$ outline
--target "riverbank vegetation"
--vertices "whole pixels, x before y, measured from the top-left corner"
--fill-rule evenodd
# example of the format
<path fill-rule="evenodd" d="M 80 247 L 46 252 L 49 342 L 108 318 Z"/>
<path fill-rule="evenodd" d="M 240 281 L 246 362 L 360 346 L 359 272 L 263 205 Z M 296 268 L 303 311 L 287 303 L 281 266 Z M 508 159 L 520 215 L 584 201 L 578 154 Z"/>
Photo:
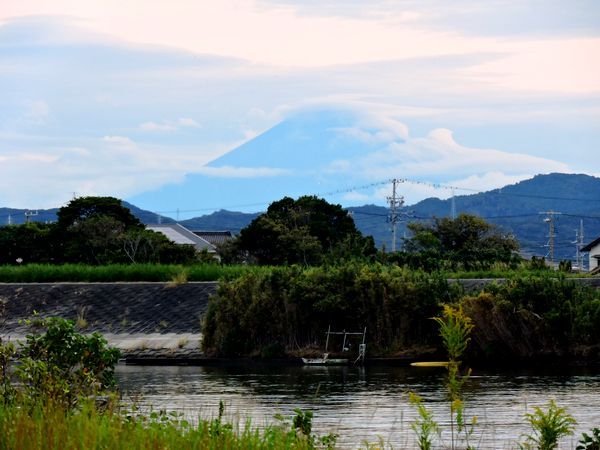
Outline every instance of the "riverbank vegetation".
<path fill-rule="evenodd" d="M 123 406 L 117 396 L 114 368 L 119 356 L 118 350 L 108 347 L 103 337 L 97 334 L 85 336 L 76 332 L 72 322 L 57 318 L 41 319 L 34 317 L 29 323 L 33 331 L 19 347 L 10 342 L 0 342 L 0 450 L 77 449 L 99 448 L 104 449 L 250 449 L 329 449 L 335 446 L 336 436 L 332 434 L 319 437 L 312 433 L 312 414 L 308 411 L 296 410 L 296 415 L 290 419 L 280 418 L 267 427 L 254 427 L 249 420 L 243 427 L 224 421 L 223 403 L 220 405 L 218 417 L 212 419 L 200 418 L 193 424 L 178 414 L 161 411 L 144 414 L 134 408 Z"/>
<path fill-rule="evenodd" d="M 439 315 L 443 304 L 459 305 L 474 322 L 473 344 L 468 353 L 468 357 L 496 361 L 521 360 L 554 356 L 592 358 L 600 358 L 600 291 L 576 284 L 571 280 L 553 273 L 519 277 L 483 287 L 480 293 L 466 294 L 460 284 L 448 282 L 442 275 L 377 264 L 348 263 L 334 267 L 280 267 L 269 270 L 245 273 L 236 278 L 222 281 L 215 296 L 211 299 L 204 321 L 204 350 L 210 354 L 229 357 L 244 356 L 281 356 L 324 347 L 325 333 L 329 326 L 337 330 L 368 330 L 369 356 L 401 356 L 436 347 L 436 330 L 430 318 Z"/>

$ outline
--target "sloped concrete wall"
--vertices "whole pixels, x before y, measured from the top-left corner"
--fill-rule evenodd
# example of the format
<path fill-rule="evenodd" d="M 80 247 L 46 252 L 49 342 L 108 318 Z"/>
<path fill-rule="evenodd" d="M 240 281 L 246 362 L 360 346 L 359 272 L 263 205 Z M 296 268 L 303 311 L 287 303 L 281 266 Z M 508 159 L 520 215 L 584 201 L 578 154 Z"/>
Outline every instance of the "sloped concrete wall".
<path fill-rule="evenodd" d="M 100 332 L 106 337 L 110 344 L 119 347 L 126 357 L 163 358 L 167 357 L 188 358 L 201 356 L 200 344 L 201 334 L 201 319 L 206 310 L 209 298 L 216 290 L 216 282 L 200 283 L 192 282 L 178 285 L 166 283 L 58 283 L 0 284 L 0 336 L 21 341 L 28 332 L 28 328 L 24 321 L 31 318 L 36 313 L 41 317 L 60 317 L 76 320 L 83 333 Z"/>

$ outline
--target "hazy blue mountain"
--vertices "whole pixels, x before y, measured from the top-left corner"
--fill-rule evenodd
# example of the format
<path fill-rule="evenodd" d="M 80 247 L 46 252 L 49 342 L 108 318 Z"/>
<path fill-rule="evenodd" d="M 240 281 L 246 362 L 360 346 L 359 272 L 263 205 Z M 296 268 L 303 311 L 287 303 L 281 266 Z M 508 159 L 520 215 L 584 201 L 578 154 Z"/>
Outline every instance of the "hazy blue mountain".
<path fill-rule="evenodd" d="M 195 231 L 203 230 L 210 231 L 230 231 L 236 234 L 243 228 L 247 226 L 251 221 L 259 215 L 259 213 L 246 213 L 223 210 L 220 210 L 210 214 L 186 220 L 180 221 L 179 223 L 189 229 Z"/>
<path fill-rule="evenodd" d="M 174 205 L 183 210 L 216 209 L 220 207 L 246 211 L 255 211 L 264 209 L 272 202 L 284 196 L 297 197 L 304 195 L 324 193 L 353 185 L 352 176 L 335 174 L 328 171 L 328 167 L 340 161 L 356 160 L 381 148 L 381 143 L 367 143 L 347 132 L 359 119 L 355 113 L 344 111 L 324 111 L 296 115 L 287 119 L 201 168 L 195 173 L 189 173 L 181 183 L 171 184 L 133 197 L 127 200 L 142 207 L 159 210 L 172 210 Z"/>
<path fill-rule="evenodd" d="M 10 216 L 10 223 L 17 225 L 25 223 L 26 219 L 26 213 L 30 213 L 29 218 L 30 222 L 55 222 L 57 219 L 57 213 L 60 208 L 55 208 L 43 210 L 37 210 L 23 209 L 0 207 L 0 226 L 8 224 Z M 153 212 L 141 209 L 127 202 L 123 202 L 123 206 L 129 208 L 134 215 L 142 222 L 147 224 L 160 222 L 165 223 L 173 223 L 176 221 L 170 217 L 160 216 Z"/>
<path fill-rule="evenodd" d="M 4 207 L 0 207 L 0 226 L 11 224 L 22 224 L 26 222 L 27 218 L 26 214 L 30 214 L 28 219 L 33 222 L 54 222 L 56 219 L 56 213 L 58 208 L 47 209 L 43 210 L 35 210 L 12 208 Z"/>

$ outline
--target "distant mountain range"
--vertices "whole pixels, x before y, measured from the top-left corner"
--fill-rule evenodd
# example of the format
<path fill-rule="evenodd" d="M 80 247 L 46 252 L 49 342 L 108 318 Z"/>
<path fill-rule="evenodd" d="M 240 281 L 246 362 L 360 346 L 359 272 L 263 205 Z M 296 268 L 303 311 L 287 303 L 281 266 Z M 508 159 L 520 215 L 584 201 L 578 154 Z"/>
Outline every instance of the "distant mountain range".
<path fill-rule="evenodd" d="M 573 259 L 575 252 L 575 236 L 582 220 L 584 228 L 584 244 L 600 236 L 600 178 L 587 175 L 554 173 L 547 175 L 538 175 L 531 179 L 483 193 L 459 196 L 446 200 L 431 198 L 400 209 L 402 221 L 398 229 L 398 236 L 402 237 L 406 230 L 406 222 L 450 216 L 453 208 L 457 214 L 462 212 L 476 214 L 512 233 L 517 237 L 525 254 L 543 256 L 548 253 L 549 217 L 553 218 L 555 237 L 555 259 Z M 389 209 L 382 206 L 366 205 L 346 208 L 352 213 L 358 228 L 366 235 L 372 235 L 378 246 L 391 247 L 391 233 L 388 221 Z M 180 221 L 181 224 L 193 230 L 229 230 L 237 233 L 259 214 L 221 210 L 208 215 Z M 173 219 L 161 216 L 125 203 L 143 223 L 172 223 Z M 6 224 L 10 215 L 12 223 L 24 223 L 26 210 L 20 209 L 0 208 L 0 223 Z M 38 210 L 36 215 L 29 215 L 31 221 L 55 221 L 57 209 Z"/>

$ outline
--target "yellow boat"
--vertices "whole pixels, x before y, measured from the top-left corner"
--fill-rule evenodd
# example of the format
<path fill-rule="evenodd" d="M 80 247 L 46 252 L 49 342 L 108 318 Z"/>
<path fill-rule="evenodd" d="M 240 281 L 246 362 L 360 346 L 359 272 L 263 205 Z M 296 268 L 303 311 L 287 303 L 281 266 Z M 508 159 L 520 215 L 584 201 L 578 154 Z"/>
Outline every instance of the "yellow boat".
<path fill-rule="evenodd" d="M 430 362 L 414 362 L 410 364 L 411 366 L 418 367 L 447 367 L 449 364 L 449 362 L 439 361 L 432 361 Z"/>

